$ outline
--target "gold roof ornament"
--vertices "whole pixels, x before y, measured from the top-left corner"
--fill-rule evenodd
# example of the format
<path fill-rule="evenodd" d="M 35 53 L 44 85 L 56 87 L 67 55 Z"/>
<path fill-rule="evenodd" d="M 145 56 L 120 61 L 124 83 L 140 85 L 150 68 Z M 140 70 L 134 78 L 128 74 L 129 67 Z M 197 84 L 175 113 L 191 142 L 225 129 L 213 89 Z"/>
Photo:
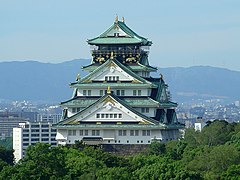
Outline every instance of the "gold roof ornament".
<path fill-rule="evenodd" d="M 111 94 L 111 89 L 109 85 L 107 89 L 107 94 Z"/>
<path fill-rule="evenodd" d="M 118 15 L 116 15 L 115 22 L 118 23 Z"/>
<path fill-rule="evenodd" d="M 76 79 L 76 81 L 79 81 L 81 78 L 80 73 L 78 73 Z"/>
<path fill-rule="evenodd" d="M 125 23 L 125 19 L 126 18 L 122 17 L 122 22 Z"/>
<path fill-rule="evenodd" d="M 114 57 L 114 53 L 112 52 L 111 51 L 110 59 L 113 59 Z"/>

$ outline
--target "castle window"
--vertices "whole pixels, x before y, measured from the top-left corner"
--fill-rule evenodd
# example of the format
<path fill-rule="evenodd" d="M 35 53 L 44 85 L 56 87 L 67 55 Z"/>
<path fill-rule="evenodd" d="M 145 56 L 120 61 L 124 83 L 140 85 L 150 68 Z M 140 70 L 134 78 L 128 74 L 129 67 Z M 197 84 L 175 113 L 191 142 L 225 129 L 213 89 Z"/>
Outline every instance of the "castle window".
<path fill-rule="evenodd" d="M 138 136 L 139 135 L 139 131 L 137 130 L 135 130 L 135 136 Z"/>
<path fill-rule="evenodd" d="M 100 136 L 100 130 L 96 130 L 96 136 Z"/>
<path fill-rule="evenodd" d="M 141 112 L 144 113 L 149 113 L 149 108 L 147 107 L 145 108 L 141 108 Z"/>
<path fill-rule="evenodd" d="M 116 93 L 119 97 L 120 94 L 120 90 L 117 90 Z"/>
<path fill-rule="evenodd" d="M 146 136 L 146 130 L 142 130 L 142 136 Z"/>
<path fill-rule="evenodd" d="M 119 130 L 119 136 L 126 136 L 126 130 Z"/>
<path fill-rule="evenodd" d="M 130 136 L 134 136 L 134 130 L 130 130 Z"/>
<path fill-rule="evenodd" d="M 76 130 L 68 130 L 68 136 L 76 136 Z"/>
<path fill-rule="evenodd" d="M 88 96 L 86 95 L 91 96 L 91 90 L 83 90 L 83 96 Z"/>
<path fill-rule="evenodd" d="M 139 136 L 139 130 L 135 130 L 134 132 L 134 130 L 130 130 L 130 136 Z"/>
<path fill-rule="evenodd" d="M 142 136 L 150 136 L 150 130 L 142 130 Z"/>
<path fill-rule="evenodd" d="M 125 94 L 125 90 L 121 90 L 121 96 L 124 96 Z"/>
<path fill-rule="evenodd" d="M 76 136 L 76 130 L 73 130 L 73 136 Z"/>
<path fill-rule="evenodd" d="M 100 130 L 92 130 L 92 136 L 99 136 L 100 134 Z"/>
<path fill-rule="evenodd" d="M 105 76 L 105 81 L 118 81 L 119 80 L 119 76 Z"/>
<path fill-rule="evenodd" d="M 88 130 L 85 130 L 85 136 L 88 136 Z"/>
<path fill-rule="evenodd" d="M 138 90 L 138 96 L 141 96 L 141 90 Z"/>
<path fill-rule="evenodd" d="M 96 118 L 99 119 L 121 119 L 122 118 L 122 114 L 112 113 L 106 113 L 102 114 L 104 113 L 98 113 L 100 114 L 96 114 Z"/>
<path fill-rule="evenodd" d="M 137 90 L 133 90 L 133 96 L 136 96 L 137 94 Z"/>
<path fill-rule="evenodd" d="M 80 130 L 79 133 L 80 136 L 83 136 L 83 130 Z"/>
<path fill-rule="evenodd" d="M 150 136 L 152 134 L 150 132 L 152 131 L 148 130 L 146 132 L 147 136 Z"/>
<path fill-rule="evenodd" d="M 114 37 L 118 37 L 119 35 L 119 33 L 114 33 Z"/>
<path fill-rule="evenodd" d="M 88 96 L 91 96 L 91 90 L 88 90 Z"/>
<path fill-rule="evenodd" d="M 72 108 L 72 113 L 75 113 L 76 112 L 76 108 Z"/>
<path fill-rule="evenodd" d="M 100 96 L 103 96 L 104 94 L 103 95 L 104 91 L 105 90 L 100 90 Z"/>

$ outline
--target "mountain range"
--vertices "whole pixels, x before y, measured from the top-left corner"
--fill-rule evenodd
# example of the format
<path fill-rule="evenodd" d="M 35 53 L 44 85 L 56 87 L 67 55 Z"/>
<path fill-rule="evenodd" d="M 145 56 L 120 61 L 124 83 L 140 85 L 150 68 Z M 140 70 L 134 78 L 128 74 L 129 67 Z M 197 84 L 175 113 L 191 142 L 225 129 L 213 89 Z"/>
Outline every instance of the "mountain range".
<path fill-rule="evenodd" d="M 45 63 L 34 61 L 23 61 L 1 62 L 0 65 L 0 99 L 5 100 L 26 100 L 42 102 L 49 102 L 58 103 L 66 100 L 71 97 L 72 91 L 68 86 L 70 82 L 74 82 L 78 73 L 80 73 L 82 77 L 88 73 L 81 70 L 81 66 L 90 64 L 90 60 L 84 59 L 78 59 L 76 60 L 68 61 L 61 63 L 54 64 L 50 63 Z M 159 76 L 160 73 L 163 74 L 164 80 L 168 85 L 174 101 L 182 102 L 191 99 L 211 99 L 216 98 L 228 100 L 235 100 L 240 99 L 240 72 L 221 68 L 206 66 L 195 66 L 186 68 L 181 67 L 159 68 L 158 72 L 152 74 L 152 76 Z"/>

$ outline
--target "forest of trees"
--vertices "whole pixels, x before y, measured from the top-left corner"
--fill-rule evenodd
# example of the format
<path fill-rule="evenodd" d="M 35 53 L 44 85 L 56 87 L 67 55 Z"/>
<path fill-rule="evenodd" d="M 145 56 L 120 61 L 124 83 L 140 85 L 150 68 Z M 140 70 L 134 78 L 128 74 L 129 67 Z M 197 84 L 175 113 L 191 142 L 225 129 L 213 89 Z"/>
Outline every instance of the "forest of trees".
<path fill-rule="evenodd" d="M 122 156 L 104 152 L 101 149 L 85 146 L 80 143 L 71 146 L 59 147 L 50 147 L 50 145 L 38 143 L 33 146 L 29 146 L 26 152 L 25 157 L 16 164 L 14 164 L 13 151 L 0 147 L 0 180 L 6 180 L 10 179 L 19 180 L 38 179 L 42 180 L 49 179 L 82 179 L 117 180 L 132 179 L 137 180 L 174 179 L 178 180 L 195 179 L 231 179 L 235 180 L 240 179 L 240 123 L 228 123 L 225 121 L 215 121 L 207 124 L 201 132 L 191 129 L 187 129 L 184 138 L 178 141 L 170 141 L 166 143 L 153 142 L 146 152 L 130 156 Z"/>

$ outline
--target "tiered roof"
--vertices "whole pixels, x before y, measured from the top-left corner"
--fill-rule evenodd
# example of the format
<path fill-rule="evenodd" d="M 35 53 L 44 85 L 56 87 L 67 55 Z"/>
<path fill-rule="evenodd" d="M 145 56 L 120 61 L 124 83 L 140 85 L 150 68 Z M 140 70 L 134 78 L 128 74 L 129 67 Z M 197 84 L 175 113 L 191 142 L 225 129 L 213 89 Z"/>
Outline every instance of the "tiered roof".
<path fill-rule="evenodd" d="M 124 19 L 122 22 L 117 19 L 119 18 L 116 18 L 116 20 L 111 27 L 104 32 L 99 36 L 95 38 L 91 39 L 87 41 L 90 45 L 111 44 L 111 45 L 116 44 L 140 44 L 146 46 L 148 46 L 152 44 L 152 42 L 141 36 L 136 33 L 132 30 L 125 24 Z M 114 33 L 119 33 L 119 36 L 114 36 Z"/>

